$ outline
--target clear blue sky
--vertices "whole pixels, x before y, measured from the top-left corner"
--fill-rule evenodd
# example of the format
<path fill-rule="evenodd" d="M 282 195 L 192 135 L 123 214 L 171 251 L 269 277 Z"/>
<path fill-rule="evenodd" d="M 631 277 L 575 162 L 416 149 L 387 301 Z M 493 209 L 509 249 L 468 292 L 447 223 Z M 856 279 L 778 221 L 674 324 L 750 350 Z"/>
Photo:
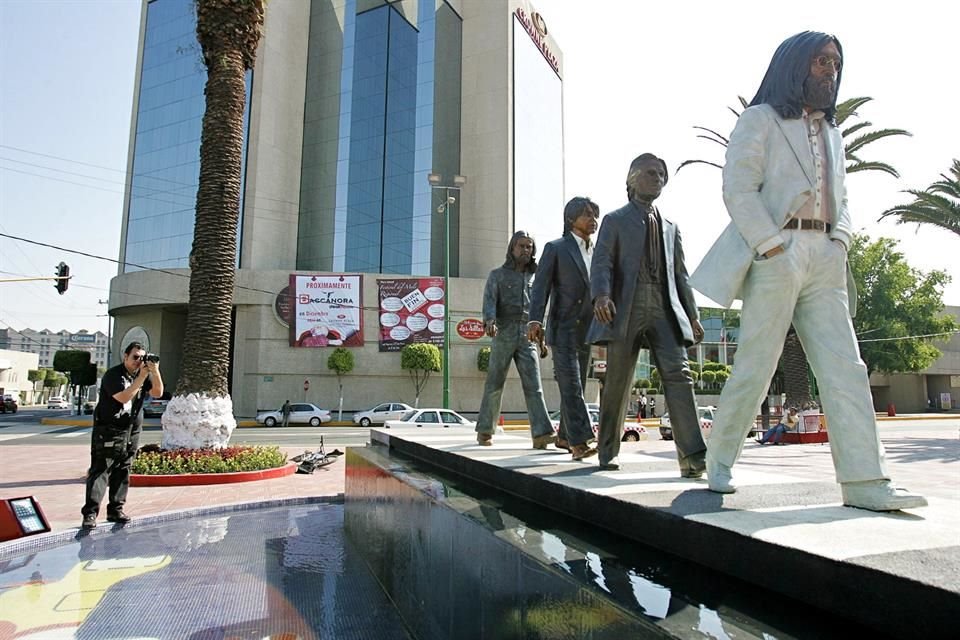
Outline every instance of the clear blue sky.
<path fill-rule="evenodd" d="M 808 28 L 835 32 L 844 43 L 846 60 L 841 97 L 874 96 L 862 115 L 879 127 L 900 127 L 913 131 L 915 137 L 879 142 L 863 156 L 894 163 L 904 179 L 860 174 L 849 179 L 851 209 L 856 224 L 874 237 L 896 237 L 911 264 L 921 269 L 946 269 L 954 278 L 943 299 L 960 306 L 960 242 L 954 234 L 875 222 L 880 211 L 907 198 L 899 189 L 927 186 L 960 155 L 960 133 L 956 113 L 960 92 L 955 76 L 957 10 L 938 0 L 917 0 L 890 10 L 860 3 L 792 6 L 789 11 L 772 10 L 768 1 L 653 3 L 630 0 L 540 0 L 535 1 L 564 55 L 565 170 L 567 195 L 590 195 L 606 213 L 623 203 L 623 181 L 631 157 L 648 150 L 665 157 L 673 169 L 683 158 L 722 158 L 722 150 L 695 138 L 694 123 L 729 132 L 734 120 L 725 107 L 735 104 L 737 94 L 751 97 L 778 42 L 793 33 Z M 117 259 L 141 0 L 0 0 L 0 232 Z M 0 327 L 107 330 L 103 304 L 117 265 L 0 237 L 0 278 L 51 275 L 55 264 L 66 260 L 75 276 L 66 295 L 58 297 L 51 283 L 0 283 Z M 680 224 L 692 270 L 728 220 L 720 199 L 719 171 L 693 166 L 672 177 L 660 202 L 664 213 Z"/>

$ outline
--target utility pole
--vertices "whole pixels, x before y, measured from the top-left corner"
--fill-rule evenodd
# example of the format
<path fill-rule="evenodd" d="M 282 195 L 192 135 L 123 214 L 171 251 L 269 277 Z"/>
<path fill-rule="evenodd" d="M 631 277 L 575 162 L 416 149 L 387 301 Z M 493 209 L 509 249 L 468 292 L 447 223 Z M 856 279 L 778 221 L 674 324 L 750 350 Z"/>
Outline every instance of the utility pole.
<path fill-rule="evenodd" d="M 109 307 L 108 305 L 108 311 L 105 315 L 107 319 L 107 338 L 108 338 L 106 367 L 108 370 L 111 365 L 112 347 L 111 328 L 112 322 L 112 318 L 109 312 Z M 98 304 L 104 304 L 109 305 L 109 301 L 109 300 L 98 300 Z"/>

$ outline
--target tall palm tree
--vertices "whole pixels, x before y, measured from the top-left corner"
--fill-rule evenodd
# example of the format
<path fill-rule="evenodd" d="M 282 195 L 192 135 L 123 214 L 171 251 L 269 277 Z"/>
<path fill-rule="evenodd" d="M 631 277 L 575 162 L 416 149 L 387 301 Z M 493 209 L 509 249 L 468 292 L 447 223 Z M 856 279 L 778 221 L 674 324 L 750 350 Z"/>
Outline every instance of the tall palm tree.
<path fill-rule="evenodd" d="M 220 448 L 226 446 L 236 423 L 228 390 L 229 354 L 240 200 L 243 138 L 243 120 L 246 98 L 246 72 L 253 67 L 263 27 L 265 0 L 196 0 L 197 34 L 207 72 L 205 112 L 202 123 L 199 184 L 197 195 L 194 240 L 189 260 L 191 271 L 187 321 L 183 345 L 183 360 L 175 397 L 170 402 L 163 418 L 163 448 Z"/>
<path fill-rule="evenodd" d="M 941 174 L 942 180 L 934 182 L 924 190 L 905 190 L 916 199 L 911 203 L 895 206 L 881 213 L 880 219 L 893 216 L 897 216 L 897 224 L 914 223 L 932 225 L 960 235 L 960 160 L 954 159 L 950 172 L 951 176 Z"/>
<path fill-rule="evenodd" d="M 873 99 L 870 97 L 856 97 L 838 103 L 835 117 L 843 139 L 847 174 L 865 171 L 879 171 L 899 178 L 899 173 L 890 163 L 862 160 L 858 155 L 863 148 L 869 144 L 890 136 L 913 136 L 905 129 L 891 129 L 867 130 L 873 123 L 864 120 L 843 129 L 849 118 L 859 117 L 858 109 Z M 792 325 L 785 339 L 780 368 L 783 374 L 784 388 L 788 404 L 800 406 L 811 400 L 812 395 L 808 371 L 808 361 L 800 341 Z M 707 127 L 695 126 L 700 132 L 699 137 L 725 147 L 729 142 L 728 138 Z M 679 165 L 677 171 L 690 164 L 704 164 L 723 169 L 722 164 L 706 160 L 686 160 Z M 741 96 L 737 96 L 741 106 L 746 109 L 748 102 Z M 727 107 L 738 118 L 741 112 Z M 960 220 L 956 215 L 954 220 Z"/>

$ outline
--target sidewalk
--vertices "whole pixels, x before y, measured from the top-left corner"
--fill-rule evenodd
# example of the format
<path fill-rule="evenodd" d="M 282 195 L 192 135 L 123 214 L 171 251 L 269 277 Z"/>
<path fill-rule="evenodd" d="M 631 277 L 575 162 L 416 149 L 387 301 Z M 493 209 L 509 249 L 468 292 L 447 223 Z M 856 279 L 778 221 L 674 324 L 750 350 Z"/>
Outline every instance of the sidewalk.
<path fill-rule="evenodd" d="M 85 491 L 84 479 L 89 461 L 89 442 L 75 445 L 4 445 L 4 470 L 0 479 L 0 497 L 9 498 L 32 496 L 36 498 L 54 532 L 79 527 Z M 167 487 L 131 487 L 125 511 L 134 518 L 193 508 L 292 498 L 338 495 L 344 491 L 344 456 L 340 456 L 336 462 L 309 475 L 295 474 L 271 480 L 215 485 Z M 304 452 L 302 447 L 280 447 L 289 458 Z M 100 526 L 105 526 L 105 504 L 101 507 Z"/>

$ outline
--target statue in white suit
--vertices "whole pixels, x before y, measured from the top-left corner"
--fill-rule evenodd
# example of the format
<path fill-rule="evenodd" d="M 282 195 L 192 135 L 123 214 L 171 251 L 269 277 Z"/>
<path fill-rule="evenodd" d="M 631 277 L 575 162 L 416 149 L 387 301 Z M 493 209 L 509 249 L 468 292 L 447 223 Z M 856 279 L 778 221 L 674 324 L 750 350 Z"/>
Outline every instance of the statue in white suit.
<path fill-rule="evenodd" d="M 710 490 L 721 493 L 735 492 L 731 469 L 738 458 L 777 364 L 787 330 L 793 323 L 819 383 L 823 405 L 829 419 L 831 450 L 845 505 L 879 511 L 887 511 L 925 506 L 926 499 L 891 485 L 876 424 L 866 368 L 861 360 L 851 319 L 856 297 L 846 260 L 852 229 L 847 207 L 843 142 L 835 123 L 836 97 L 843 67 L 842 48 L 836 37 L 820 32 L 804 32 L 786 39 L 775 53 L 755 98 L 741 115 L 729 141 L 723 173 L 723 199 L 732 220 L 691 277 L 691 285 L 725 307 L 738 297 L 743 301 L 739 341 L 733 372 L 722 392 L 708 445 L 706 463 Z"/>

